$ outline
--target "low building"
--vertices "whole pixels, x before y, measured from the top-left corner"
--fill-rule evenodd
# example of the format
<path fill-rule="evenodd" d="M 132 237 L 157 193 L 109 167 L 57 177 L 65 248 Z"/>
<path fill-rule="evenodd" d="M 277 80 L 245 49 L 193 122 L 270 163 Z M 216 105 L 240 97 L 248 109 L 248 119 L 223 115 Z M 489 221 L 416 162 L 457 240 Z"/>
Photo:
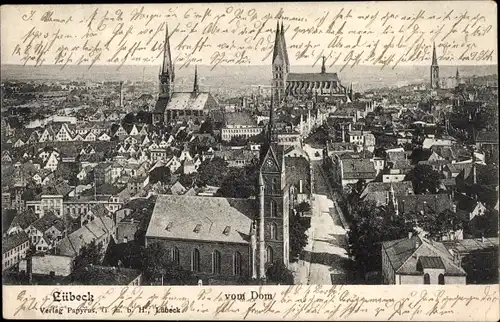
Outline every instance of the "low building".
<path fill-rule="evenodd" d="M 221 130 L 221 137 L 223 141 L 230 141 L 234 137 L 240 137 L 249 138 L 258 135 L 262 132 L 262 126 L 258 126 L 257 122 L 254 119 L 249 113 L 245 112 L 236 112 L 234 113 L 226 113 L 224 117 L 225 118 L 225 122 L 224 126 Z"/>
<path fill-rule="evenodd" d="M 458 256 L 452 255 L 442 243 L 431 241 L 419 236 L 412 236 L 411 234 L 406 238 L 382 242 L 382 276 L 384 284 L 439 284 L 443 285 L 448 284 L 466 284 L 466 272 L 460 265 L 460 260 Z"/>
<path fill-rule="evenodd" d="M 18 233 L 12 234 L 2 238 L 2 271 L 7 269 L 17 264 L 26 257 L 27 250 L 29 249 L 30 244 L 28 235 L 24 232 L 20 232 Z"/>

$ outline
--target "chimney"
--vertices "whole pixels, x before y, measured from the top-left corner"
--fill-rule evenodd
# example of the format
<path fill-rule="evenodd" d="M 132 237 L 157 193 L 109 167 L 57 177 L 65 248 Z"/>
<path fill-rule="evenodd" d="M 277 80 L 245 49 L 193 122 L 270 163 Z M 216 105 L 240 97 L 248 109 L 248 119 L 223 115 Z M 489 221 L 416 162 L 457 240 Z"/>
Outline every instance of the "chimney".
<path fill-rule="evenodd" d="M 299 193 L 301 193 L 302 195 L 303 191 L 303 180 L 300 180 L 299 183 Z"/>

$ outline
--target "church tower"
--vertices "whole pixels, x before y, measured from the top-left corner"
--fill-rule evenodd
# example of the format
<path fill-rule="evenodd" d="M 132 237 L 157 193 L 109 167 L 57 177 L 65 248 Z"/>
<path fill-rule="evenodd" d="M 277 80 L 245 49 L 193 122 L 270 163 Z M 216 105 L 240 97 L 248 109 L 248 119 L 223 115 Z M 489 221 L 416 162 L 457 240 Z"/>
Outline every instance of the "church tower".
<path fill-rule="evenodd" d="M 274 97 L 277 102 L 281 102 L 285 95 L 286 79 L 289 72 L 289 63 L 285 40 L 283 22 L 281 25 L 281 31 L 280 29 L 279 22 L 277 22 L 276 30 L 274 47 L 273 51 L 272 68 L 273 77 L 272 84 L 272 90 Z"/>
<path fill-rule="evenodd" d="M 288 268 L 289 262 L 289 197 L 287 191 L 285 172 L 285 163 L 283 147 L 277 145 L 276 138 L 273 134 L 274 126 L 274 107 L 272 103 L 269 123 L 267 128 L 265 142 L 262 147 L 261 153 L 259 174 L 258 193 L 257 199 L 259 203 L 258 234 L 258 277 L 264 279 L 267 267 L 277 261 L 282 261 Z"/>
<path fill-rule="evenodd" d="M 168 29 L 168 25 L 165 23 L 166 31 L 164 44 L 163 57 L 163 61 L 159 76 L 160 85 L 159 86 L 159 97 L 162 98 L 170 99 L 173 93 L 174 89 L 174 84 L 175 76 L 174 69 L 171 57 L 169 38 Z"/>
<path fill-rule="evenodd" d="M 433 51 L 432 58 L 431 71 L 430 69 L 431 74 L 430 75 L 431 89 L 436 89 L 440 88 L 439 79 L 439 68 L 438 64 L 437 59 L 435 44 L 433 44 Z"/>
<path fill-rule="evenodd" d="M 194 79 L 193 92 L 194 94 L 198 94 L 199 93 L 198 76 L 197 70 L 197 66 L 195 66 L 195 72 Z"/>

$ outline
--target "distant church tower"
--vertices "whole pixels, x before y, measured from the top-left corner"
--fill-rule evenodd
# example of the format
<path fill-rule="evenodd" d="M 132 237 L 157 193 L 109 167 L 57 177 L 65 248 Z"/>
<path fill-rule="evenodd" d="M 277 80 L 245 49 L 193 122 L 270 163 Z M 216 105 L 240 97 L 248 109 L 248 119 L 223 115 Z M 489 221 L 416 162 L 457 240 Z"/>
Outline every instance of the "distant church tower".
<path fill-rule="evenodd" d="M 272 81 L 272 90 L 274 97 L 277 102 L 281 102 L 285 95 L 286 80 L 289 72 L 290 66 L 289 61 L 284 34 L 284 30 L 283 23 L 281 23 L 281 31 L 280 29 L 279 22 L 277 22 L 275 38 L 273 54 L 272 65 L 273 80 Z"/>
<path fill-rule="evenodd" d="M 274 130 L 274 108 L 273 99 L 271 99 L 271 105 L 270 120 L 265 132 L 266 138 L 261 150 L 260 165 L 258 187 L 259 217 L 257 218 L 258 226 L 257 242 L 258 246 L 257 265 L 258 274 L 253 274 L 260 278 L 265 278 L 267 267 L 274 262 L 281 261 L 288 267 L 289 263 L 289 197 L 287 191 L 285 172 L 285 163 L 283 147 L 277 145 L 276 138 L 273 134 Z"/>
<path fill-rule="evenodd" d="M 431 72 L 430 78 L 431 86 L 432 89 L 436 89 L 440 88 L 439 79 L 439 68 L 438 64 L 437 59 L 435 44 L 433 44 L 433 48 L 432 61 L 431 68 L 430 72 Z"/>
<path fill-rule="evenodd" d="M 199 90 L 198 77 L 197 66 L 195 66 L 194 84 L 193 87 L 193 92 L 196 96 L 199 92 Z"/>
<path fill-rule="evenodd" d="M 174 68 L 171 57 L 170 45 L 169 38 L 168 30 L 168 26 L 169 25 L 165 24 L 166 30 L 163 54 L 163 61 L 159 76 L 159 82 L 160 80 L 159 89 L 159 97 L 162 98 L 170 99 L 174 91 L 174 85 L 175 77 Z"/>

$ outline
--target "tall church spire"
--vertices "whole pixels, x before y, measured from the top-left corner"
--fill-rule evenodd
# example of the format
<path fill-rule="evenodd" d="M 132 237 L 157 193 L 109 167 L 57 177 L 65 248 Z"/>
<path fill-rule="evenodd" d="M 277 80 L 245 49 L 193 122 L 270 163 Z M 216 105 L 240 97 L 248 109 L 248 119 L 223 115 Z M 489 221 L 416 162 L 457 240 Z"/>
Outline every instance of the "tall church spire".
<path fill-rule="evenodd" d="M 284 31 L 283 20 L 281 23 L 281 30 L 280 32 L 282 49 L 285 61 L 285 72 L 289 72 L 289 60 L 285 38 Z"/>
<path fill-rule="evenodd" d="M 433 66 L 437 66 L 438 64 L 437 60 L 437 56 L 436 52 L 435 43 L 433 43 L 433 49 L 432 60 L 432 64 Z"/>
<path fill-rule="evenodd" d="M 282 51 L 281 50 L 281 39 L 282 39 L 280 31 L 279 21 L 277 21 L 276 30 L 274 47 L 273 54 L 273 63 L 277 57 L 280 56 L 281 56 Z"/>
<path fill-rule="evenodd" d="M 175 76 L 174 69 L 171 57 L 169 38 L 168 27 L 167 23 L 165 23 L 165 36 L 163 52 L 163 60 L 162 65 L 160 71 L 159 79 L 160 83 L 159 88 L 160 86 L 160 96 L 169 100 L 173 93 L 173 91 Z"/>
<path fill-rule="evenodd" d="M 322 74 L 326 73 L 325 58 L 325 56 L 322 56 L 322 62 L 321 73 L 324 73 Z"/>
<path fill-rule="evenodd" d="M 195 65 L 195 71 L 194 80 L 193 91 L 194 93 L 198 93 L 199 92 L 198 77 L 197 69 L 197 65 Z"/>
<path fill-rule="evenodd" d="M 169 37 L 168 29 L 168 25 L 166 22 L 165 25 L 166 30 L 165 35 L 164 46 L 163 53 L 164 51 L 162 69 L 162 73 L 171 73 L 172 79 L 174 78 L 174 74 L 171 56 Z"/>
<path fill-rule="evenodd" d="M 439 66 L 438 66 L 436 50 L 435 43 L 433 43 L 432 63 L 430 69 L 430 83 L 432 89 L 436 89 L 440 88 L 439 79 Z"/>

